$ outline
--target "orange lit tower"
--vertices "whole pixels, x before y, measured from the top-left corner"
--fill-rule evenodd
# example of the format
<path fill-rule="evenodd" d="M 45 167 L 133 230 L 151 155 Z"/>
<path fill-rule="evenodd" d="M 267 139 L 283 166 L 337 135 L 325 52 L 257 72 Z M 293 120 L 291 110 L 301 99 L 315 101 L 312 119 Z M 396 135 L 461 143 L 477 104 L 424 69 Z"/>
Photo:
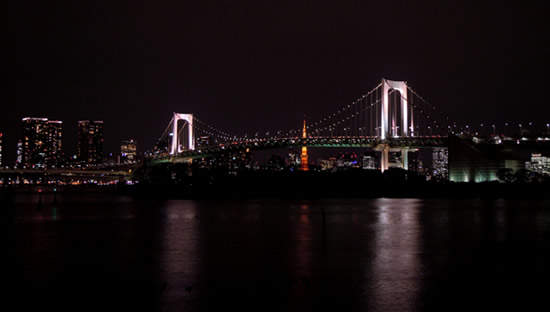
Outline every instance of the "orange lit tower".
<path fill-rule="evenodd" d="M 306 146 L 302 146 L 301 159 L 301 163 L 300 170 L 303 171 L 307 171 L 309 170 L 308 159 L 307 148 Z M 304 118 L 303 130 L 302 137 L 303 139 L 307 138 L 306 127 L 306 122 Z"/>

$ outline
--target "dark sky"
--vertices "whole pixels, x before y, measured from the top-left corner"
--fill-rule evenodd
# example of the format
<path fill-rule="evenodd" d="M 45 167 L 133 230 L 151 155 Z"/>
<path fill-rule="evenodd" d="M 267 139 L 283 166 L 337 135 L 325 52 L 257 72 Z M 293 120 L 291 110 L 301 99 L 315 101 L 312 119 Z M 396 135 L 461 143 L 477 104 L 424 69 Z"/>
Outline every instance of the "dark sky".
<path fill-rule="evenodd" d="M 82 119 L 105 120 L 105 151 L 117 151 L 121 139 L 137 138 L 141 151 L 150 148 L 164 129 L 174 111 L 194 113 L 198 118 L 230 132 L 252 133 L 258 130 L 298 128 L 305 113 L 310 120 L 315 120 L 351 102 L 377 85 L 382 77 L 408 81 L 410 86 L 458 122 L 534 122 L 540 124 L 550 122 L 549 72 L 550 68 L 550 31 L 545 1 L 516 1 L 512 7 L 503 1 L 234 1 L 78 1 L 7 1 L 7 27 L 3 27 L 2 40 L 8 53 L 2 59 L 0 130 L 4 135 L 8 161 L 13 160 L 22 116 L 57 118 L 64 122 L 66 153 L 74 153 L 76 145 L 76 121 Z"/>

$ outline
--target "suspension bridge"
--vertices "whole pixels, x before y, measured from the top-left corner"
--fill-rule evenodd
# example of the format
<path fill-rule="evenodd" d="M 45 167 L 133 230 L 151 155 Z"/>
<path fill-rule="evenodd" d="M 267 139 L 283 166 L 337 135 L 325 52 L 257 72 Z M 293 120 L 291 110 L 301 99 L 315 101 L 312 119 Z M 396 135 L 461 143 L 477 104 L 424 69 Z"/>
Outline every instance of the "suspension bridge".
<path fill-rule="evenodd" d="M 272 149 L 296 146 L 307 147 L 361 147 L 370 148 L 381 152 L 380 168 L 383 172 L 390 167 L 389 152 L 401 152 L 401 167 L 407 169 L 407 150 L 426 147 L 448 147 L 449 134 L 469 132 L 469 126 L 459 126 L 410 87 L 407 82 L 382 79 L 378 85 L 351 103 L 316 121 L 308 124 L 305 131 L 299 127 L 283 131 L 257 133 L 252 137 L 235 135 L 217 128 L 190 114 L 175 113 L 160 138 L 155 150 L 148 155 L 148 161 L 153 163 L 174 162 L 184 162 L 198 158 L 210 157 L 225 153 L 246 150 L 257 150 Z"/>

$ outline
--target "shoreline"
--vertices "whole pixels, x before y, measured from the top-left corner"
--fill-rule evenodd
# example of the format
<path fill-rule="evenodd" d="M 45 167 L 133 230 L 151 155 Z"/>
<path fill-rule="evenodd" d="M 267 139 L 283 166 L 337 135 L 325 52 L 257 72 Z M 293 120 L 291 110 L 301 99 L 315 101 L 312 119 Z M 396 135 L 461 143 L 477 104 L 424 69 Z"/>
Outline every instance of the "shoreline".
<path fill-rule="evenodd" d="M 62 195 L 67 194 L 90 193 L 124 195 L 140 200 L 163 199 L 219 200 L 242 199 L 313 199 L 348 198 L 352 199 L 361 198 L 413 198 L 426 199 L 430 198 L 453 199 L 478 198 L 483 199 L 550 199 L 550 187 L 549 183 L 509 184 L 495 182 L 473 183 L 438 183 L 434 182 L 418 183 L 381 183 L 350 186 L 339 181 L 321 186 L 299 188 L 295 183 L 281 184 L 265 184 L 244 180 L 229 184 L 147 184 L 143 183 L 134 185 L 108 186 L 87 185 L 83 186 L 28 185 L 20 186 L 6 186 L 0 187 L 0 197 L 6 198 L 18 194 L 36 195 L 37 193 Z"/>

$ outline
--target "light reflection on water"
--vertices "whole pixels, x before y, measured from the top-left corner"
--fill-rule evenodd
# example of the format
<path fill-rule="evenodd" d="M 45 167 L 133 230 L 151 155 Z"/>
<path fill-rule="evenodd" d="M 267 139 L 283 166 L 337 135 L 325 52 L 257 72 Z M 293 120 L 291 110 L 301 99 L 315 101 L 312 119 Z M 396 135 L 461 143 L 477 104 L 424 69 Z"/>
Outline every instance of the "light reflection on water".
<path fill-rule="evenodd" d="M 162 246 L 159 253 L 160 285 L 162 291 L 162 295 L 159 306 L 181 305 L 185 306 L 190 301 L 196 300 L 196 298 L 188 296 L 194 285 L 197 285 L 198 279 L 197 273 L 200 272 L 199 254 L 198 245 L 200 241 L 197 222 L 193 222 L 197 213 L 197 203 L 192 201 L 168 201 L 163 210 L 166 212 L 164 225 L 161 229 L 160 242 Z"/>
<path fill-rule="evenodd" d="M 7 253 L 15 265 L 10 273 L 19 289 L 28 289 L 28 283 L 34 284 L 32 294 L 39 296 L 66 291 L 79 301 L 91 299 L 85 290 L 74 293 L 72 289 L 103 289 L 103 297 L 94 298 L 99 303 L 113 297 L 113 292 L 122 292 L 115 296 L 123 308 L 132 297 L 132 305 L 167 311 L 217 310 L 236 306 L 243 310 L 284 310 L 317 311 L 321 310 L 378 311 L 452 310 L 444 303 L 448 301 L 460 308 L 466 307 L 458 300 L 463 296 L 475 297 L 480 293 L 486 295 L 475 299 L 493 303 L 496 296 L 486 291 L 493 288 L 498 295 L 520 288 L 536 293 L 529 285 L 529 278 L 547 279 L 550 274 L 550 213 L 547 201 L 378 199 L 294 201 L 290 200 L 220 201 L 199 201 L 179 200 L 139 202 L 124 197 L 84 196 L 82 200 L 60 194 L 55 202 L 47 194 L 42 199 L 42 205 L 38 207 L 38 196 L 17 197 L 11 237 L 13 241 Z M 106 279 L 112 280 L 112 286 L 96 285 Z"/>
<path fill-rule="evenodd" d="M 376 222 L 374 255 L 372 263 L 365 264 L 369 267 L 369 277 L 373 297 L 370 301 L 370 308 L 376 311 L 383 311 L 391 309 L 398 311 L 415 310 L 418 293 L 421 288 L 421 264 L 418 258 L 421 231 L 418 219 L 420 203 L 415 199 L 390 199 L 382 198 L 375 201 L 377 209 L 377 222 Z"/>

